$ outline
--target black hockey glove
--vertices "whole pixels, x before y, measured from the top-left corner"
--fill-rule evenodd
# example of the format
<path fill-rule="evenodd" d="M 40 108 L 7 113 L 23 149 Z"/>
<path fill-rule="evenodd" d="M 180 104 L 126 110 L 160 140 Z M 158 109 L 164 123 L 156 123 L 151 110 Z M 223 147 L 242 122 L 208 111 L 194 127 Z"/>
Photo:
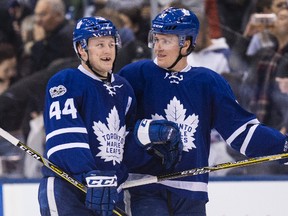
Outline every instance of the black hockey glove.
<path fill-rule="evenodd" d="M 182 152 L 183 148 L 183 144 L 181 140 L 181 133 L 176 123 L 166 120 L 156 120 L 145 119 L 137 121 L 134 129 L 134 133 L 138 144 L 147 150 L 148 152 L 161 158 L 162 162 L 166 169 L 169 169 L 175 166 L 181 159 Z"/>
<path fill-rule="evenodd" d="M 115 175 L 115 171 L 102 171 L 97 170 L 89 172 L 85 176 L 87 187 L 87 191 L 85 203 L 86 207 L 97 213 L 97 215 L 105 216 L 109 216 L 113 214 L 113 210 L 118 199 L 117 184 L 117 176 Z"/>

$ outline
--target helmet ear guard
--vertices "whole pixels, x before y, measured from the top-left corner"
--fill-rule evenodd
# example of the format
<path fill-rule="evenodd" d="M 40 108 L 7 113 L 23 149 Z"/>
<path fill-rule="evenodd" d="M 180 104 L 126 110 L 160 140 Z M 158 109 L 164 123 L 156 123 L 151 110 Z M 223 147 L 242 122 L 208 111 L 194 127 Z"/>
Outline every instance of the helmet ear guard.
<path fill-rule="evenodd" d="M 73 43 L 74 50 L 78 57 L 78 58 L 82 59 L 80 54 L 78 50 L 78 45 L 80 45 L 82 49 L 87 50 L 88 45 L 87 40 L 84 39 Z"/>
<path fill-rule="evenodd" d="M 87 40 L 83 39 L 84 40 L 80 40 L 79 43 L 81 47 L 85 50 L 87 49 L 88 44 Z"/>

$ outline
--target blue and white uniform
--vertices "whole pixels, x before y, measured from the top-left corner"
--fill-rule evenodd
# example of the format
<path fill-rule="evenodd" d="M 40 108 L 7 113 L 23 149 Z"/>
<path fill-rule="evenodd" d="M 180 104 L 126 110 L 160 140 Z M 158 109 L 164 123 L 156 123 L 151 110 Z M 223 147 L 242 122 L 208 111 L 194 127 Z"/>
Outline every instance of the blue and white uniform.
<path fill-rule="evenodd" d="M 165 170 L 160 164 L 159 160 L 153 157 L 146 163 L 142 166 L 135 167 L 133 161 L 138 157 L 134 154 L 130 161 L 127 159 L 130 164 L 131 179 L 135 179 L 148 174 L 156 176 L 189 169 L 208 166 L 208 160 L 210 144 L 210 133 L 212 128 L 216 129 L 230 146 L 234 149 L 249 157 L 261 156 L 273 154 L 282 153 L 283 151 L 286 138 L 278 131 L 263 125 L 258 121 L 254 115 L 246 111 L 238 104 L 228 83 L 217 73 L 209 69 L 202 67 L 196 67 L 188 66 L 179 72 L 172 72 L 160 67 L 151 60 L 144 60 L 127 65 L 118 73 L 127 79 L 133 88 L 136 96 L 138 110 L 137 111 L 137 119 L 149 118 L 156 119 L 166 119 L 177 123 L 181 131 L 184 148 L 181 161 L 177 167 L 173 170 Z M 136 192 L 142 189 L 145 191 L 154 191 L 165 189 L 182 197 L 207 202 L 208 200 L 207 188 L 208 180 L 208 174 L 202 174 L 179 179 L 163 181 L 161 184 L 153 184 L 132 188 L 129 191 Z"/>
<path fill-rule="evenodd" d="M 85 185 L 85 180 L 84 175 L 90 171 L 95 170 L 115 170 L 117 175 L 118 185 L 124 182 L 127 177 L 127 170 L 124 164 L 122 163 L 125 144 L 125 136 L 134 124 L 135 104 L 135 97 L 132 88 L 125 79 L 117 75 L 111 75 L 111 83 L 104 82 L 80 65 L 77 69 L 66 69 L 59 72 L 51 78 L 47 86 L 44 119 L 46 134 L 46 150 L 44 156 L 50 161 Z M 42 215 L 53 215 L 52 211 L 57 215 L 95 215 L 85 207 L 85 194 L 77 188 L 58 176 L 47 168 L 43 166 L 43 173 L 44 177 L 41 182 L 39 190 L 39 200 Z"/>

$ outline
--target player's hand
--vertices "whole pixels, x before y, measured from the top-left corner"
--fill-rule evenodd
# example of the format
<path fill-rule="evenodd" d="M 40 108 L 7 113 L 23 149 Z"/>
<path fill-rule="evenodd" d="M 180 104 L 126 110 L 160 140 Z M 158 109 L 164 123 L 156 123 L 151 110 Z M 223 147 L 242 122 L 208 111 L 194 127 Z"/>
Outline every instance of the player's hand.
<path fill-rule="evenodd" d="M 97 213 L 97 215 L 105 216 L 109 216 L 113 214 L 113 210 L 118 199 L 117 184 L 117 177 L 114 171 L 102 171 L 96 170 L 90 172 L 85 175 L 87 186 L 87 191 L 85 203 L 86 207 Z"/>
<path fill-rule="evenodd" d="M 161 158 L 162 162 L 166 169 L 169 169 L 175 166 L 181 159 L 182 152 L 183 148 L 183 144 L 181 140 L 181 133 L 176 123 L 166 120 L 156 120 L 145 119 L 137 121 L 134 129 L 134 133 L 138 144 L 143 147 L 151 153 Z"/>

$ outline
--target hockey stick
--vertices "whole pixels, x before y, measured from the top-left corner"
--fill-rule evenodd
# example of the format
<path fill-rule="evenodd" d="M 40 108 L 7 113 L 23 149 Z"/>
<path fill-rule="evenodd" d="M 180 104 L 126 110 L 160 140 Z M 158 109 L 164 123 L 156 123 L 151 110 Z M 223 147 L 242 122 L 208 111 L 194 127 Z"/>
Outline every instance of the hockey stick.
<path fill-rule="evenodd" d="M 2 137 L 15 146 L 20 148 L 20 149 L 24 151 L 35 159 L 42 163 L 45 166 L 76 187 L 86 194 L 87 190 L 86 186 L 74 178 L 72 177 L 67 173 L 62 170 L 57 166 L 29 147 L 13 136 L 6 131 L 1 128 L 0 129 L 0 136 Z M 112 212 L 118 216 L 128 216 L 124 211 L 117 207 Z"/>
<path fill-rule="evenodd" d="M 265 162 L 278 160 L 288 158 L 288 153 L 280 153 L 282 154 L 278 154 L 266 156 L 250 158 L 244 160 L 232 162 L 228 162 L 219 164 L 213 166 L 209 166 L 200 168 L 196 168 L 188 170 L 173 173 L 164 175 L 157 176 L 153 176 L 141 179 L 129 181 L 126 181 L 122 186 L 123 189 L 125 189 L 138 186 L 161 182 L 165 180 L 169 180 L 179 178 L 190 176 L 198 175 L 212 172 L 225 169 L 239 167 L 243 167 L 245 166 L 257 164 Z"/>

